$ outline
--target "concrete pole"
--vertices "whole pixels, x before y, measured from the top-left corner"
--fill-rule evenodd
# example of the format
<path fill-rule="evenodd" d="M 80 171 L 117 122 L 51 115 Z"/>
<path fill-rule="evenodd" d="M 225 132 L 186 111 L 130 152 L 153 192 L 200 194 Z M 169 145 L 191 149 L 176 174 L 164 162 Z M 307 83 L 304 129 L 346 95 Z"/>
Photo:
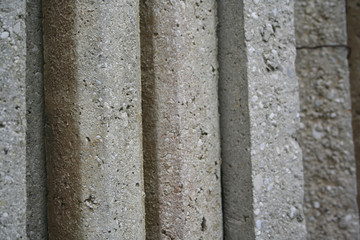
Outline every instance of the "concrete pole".
<path fill-rule="evenodd" d="M 145 239 L 144 207 L 143 200 L 141 105 L 139 20 L 138 1 L 80 1 L 44 0 L 43 4 L 44 20 L 44 45 L 45 67 L 44 71 L 45 89 L 45 107 L 47 121 L 46 134 L 46 145 L 48 184 L 48 203 L 49 233 L 50 239 Z"/>
<path fill-rule="evenodd" d="M 26 59 L 26 119 L 27 123 L 26 140 L 26 188 L 27 196 L 26 225 L 27 235 L 29 239 L 47 239 L 47 211 L 46 182 L 45 148 L 44 129 L 45 125 L 44 114 L 43 57 L 43 48 L 42 41 L 43 37 L 42 30 L 42 11 L 41 0 L 28 0 L 26 3 Z"/>
<path fill-rule="evenodd" d="M 302 153 L 297 140 L 297 133 L 299 122 L 299 109 L 298 86 L 295 71 L 295 49 L 293 9 L 293 1 L 269 1 L 246 0 L 242 1 L 219 1 L 219 42 L 220 102 L 222 141 L 224 213 L 225 239 L 305 239 L 306 232 L 302 206 L 303 197 Z"/>
<path fill-rule="evenodd" d="M 1 24 L 0 35 L 0 60 L 1 64 L 0 73 L 0 166 L 0 193 L 1 198 L 0 203 L 0 239 L 26 239 L 26 130 L 26 123 L 25 80 L 26 58 L 25 8 L 25 1 L 19 1 L 5 0 L 0 2 L 0 20 Z"/>
<path fill-rule="evenodd" d="M 351 52 L 349 60 L 350 72 L 350 81 L 352 112 L 352 119 L 353 135 L 355 154 L 357 169 L 357 188 L 358 192 L 357 196 L 357 200 L 358 206 L 360 203 L 360 142 L 360 24 L 360 0 L 348 0 L 347 3 L 347 18 L 348 40 L 348 44 L 351 48 Z"/>
<path fill-rule="evenodd" d="M 151 0 L 142 2 L 141 11 L 142 22 L 141 27 L 143 99 L 144 159 L 146 203 L 147 208 L 146 217 L 147 239 L 222 239 L 222 222 L 220 178 L 220 151 L 218 105 L 217 94 L 217 69 L 216 10 L 216 5 L 214 0 L 199 2 L 194 0 L 186 1 L 174 1 Z"/>
<path fill-rule="evenodd" d="M 303 150 L 304 158 L 305 193 L 305 203 L 304 208 L 306 219 L 309 239 L 359 239 L 358 209 L 356 201 L 356 172 L 352 134 L 348 63 L 347 58 L 348 50 L 347 45 L 345 1 L 331 0 L 326 1 L 312 0 L 297 0 L 295 14 L 296 18 L 296 40 L 298 49 L 296 65 L 300 86 L 301 120 L 300 142 Z"/>

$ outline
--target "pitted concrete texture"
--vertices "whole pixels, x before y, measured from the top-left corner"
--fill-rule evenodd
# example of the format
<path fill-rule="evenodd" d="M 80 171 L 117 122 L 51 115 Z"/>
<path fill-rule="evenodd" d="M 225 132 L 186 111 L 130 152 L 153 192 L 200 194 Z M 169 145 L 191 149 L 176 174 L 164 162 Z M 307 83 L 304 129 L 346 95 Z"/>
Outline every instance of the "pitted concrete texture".
<path fill-rule="evenodd" d="M 248 103 L 249 111 L 250 133 L 251 138 L 250 149 L 253 189 L 253 209 L 256 239 L 306 239 L 306 231 L 303 210 L 303 177 L 302 154 L 297 139 L 299 123 L 299 107 L 298 84 L 295 72 L 295 40 L 293 11 L 294 7 L 292 0 L 282 1 L 272 1 L 244 0 L 244 17 L 245 43 L 247 60 Z"/>
<path fill-rule="evenodd" d="M 347 20 L 348 40 L 348 44 L 351 49 L 351 54 L 349 59 L 350 75 L 350 81 L 352 112 L 352 117 L 353 137 L 355 150 L 355 154 L 357 169 L 357 182 L 358 190 L 357 201 L 359 206 L 360 200 L 360 138 L 360 24 L 360 0 L 352 0 L 347 2 Z"/>
<path fill-rule="evenodd" d="M 222 239 L 222 216 L 220 178 L 220 150 L 218 104 L 217 95 L 217 62 L 216 57 L 217 51 L 216 28 L 216 5 L 214 0 L 206 1 L 174 1 L 149 0 L 141 2 L 141 28 L 143 97 L 144 157 L 146 204 L 146 230 L 148 239 Z"/>
<path fill-rule="evenodd" d="M 0 239 L 26 239 L 26 143 L 25 138 L 26 126 L 25 111 L 26 113 L 25 92 L 25 64 L 26 48 L 25 17 L 25 1 L 4 0 L 0 2 L 0 23 L 1 27 L 0 32 L 0 61 L 1 65 L 0 70 L 0 172 Z"/>
<path fill-rule="evenodd" d="M 46 126 L 46 147 L 47 161 L 49 238 L 54 239 L 145 239 L 145 232 L 142 163 L 141 98 L 140 66 L 139 9 L 138 1 L 77 1 L 47 0 L 43 2 L 44 20 L 44 53 L 45 109 L 47 121 Z"/>
<path fill-rule="evenodd" d="M 300 86 L 301 122 L 300 141 L 304 157 L 305 197 L 305 203 L 304 207 L 309 239 L 359 239 L 359 228 L 358 209 L 356 201 L 356 174 L 351 123 L 351 112 L 349 82 L 349 74 L 347 60 L 347 48 L 343 47 L 346 42 L 346 28 L 345 1 L 331 0 L 327 1 L 313 0 L 309 1 L 296 0 L 296 26 L 297 46 L 306 47 L 298 50 L 296 65 Z M 305 49 L 309 46 L 319 48 L 313 49 Z"/>
<path fill-rule="evenodd" d="M 42 23 L 41 0 L 30 0 L 26 2 L 26 16 L 25 20 L 26 24 L 26 95 L 26 118 L 27 122 L 26 141 L 26 189 L 27 193 L 26 214 L 27 235 L 28 239 L 32 239 L 36 240 L 47 239 L 47 215 L 46 180 L 45 157 L 44 124 L 44 102 L 43 81 L 42 38 Z"/>

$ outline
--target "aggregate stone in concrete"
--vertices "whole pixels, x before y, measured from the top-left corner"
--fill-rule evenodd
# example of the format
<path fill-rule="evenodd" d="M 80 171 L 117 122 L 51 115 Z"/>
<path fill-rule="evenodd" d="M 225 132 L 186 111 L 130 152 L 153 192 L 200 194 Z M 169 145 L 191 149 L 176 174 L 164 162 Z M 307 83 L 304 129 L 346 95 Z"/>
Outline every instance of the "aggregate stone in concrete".
<path fill-rule="evenodd" d="M 25 114 L 26 110 L 25 95 L 25 62 L 26 50 L 25 17 L 25 1 L 19 1 L 5 0 L 0 2 L 0 98 L 0 202 L 0 239 L 26 239 L 26 143 L 25 139 L 26 131 L 26 123 Z"/>
<path fill-rule="evenodd" d="M 352 138 L 350 92 L 349 87 L 349 75 L 347 59 L 348 51 L 342 45 L 346 44 L 345 2 L 336 0 L 326 1 L 305 1 L 297 0 L 296 5 L 296 35 L 297 45 L 306 48 L 298 49 L 297 54 L 296 67 L 300 85 L 301 121 L 300 141 L 304 156 L 305 202 L 304 208 L 309 239 L 359 239 L 359 228 L 358 209 L 356 201 L 356 173 L 353 142 Z M 313 49 L 305 49 L 309 46 L 319 48 Z"/>
<path fill-rule="evenodd" d="M 295 70 L 295 44 L 293 10 L 293 1 L 269 1 L 245 0 L 242 5 L 236 1 L 219 3 L 219 43 L 221 120 L 222 132 L 223 170 L 225 239 L 306 239 L 306 232 L 303 211 L 303 183 L 302 154 L 297 139 L 299 123 L 299 109 L 298 86 Z"/>
<path fill-rule="evenodd" d="M 143 201 L 141 107 L 140 54 L 138 1 L 77 1 L 47 0 L 43 2 L 44 20 L 44 68 L 46 127 L 46 146 L 48 193 L 48 221 L 50 239 L 145 239 L 144 205 Z"/>
<path fill-rule="evenodd" d="M 27 235 L 29 239 L 37 239 L 35 240 L 47 239 L 47 213 L 46 180 L 45 157 L 44 124 L 44 104 L 43 81 L 43 62 L 42 57 L 43 53 L 42 42 L 42 23 L 41 0 L 29 0 L 26 3 L 26 69 L 26 116 L 27 123 L 26 140 L 26 184 L 27 198 L 26 225 Z"/>
<path fill-rule="evenodd" d="M 351 49 L 351 54 L 349 59 L 350 75 L 350 83 L 352 111 L 352 116 L 353 138 L 354 142 L 355 154 L 357 169 L 357 179 L 358 193 L 360 186 L 360 24 L 360 0 L 353 0 L 351 1 L 347 1 L 347 20 L 348 40 L 348 44 Z M 358 194 L 357 201 L 359 206 L 360 200 L 360 195 Z"/>
<path fill-rule="evenodd" d="M 146 201 L 146 230 L 148 239 L 222 239 L 222 214 L 220 180 L 220 152 L 217 83 L 218 75 L 217 71 L 216 8 L 215 1 L 171 1 L 153 0 L 141 2 L 141 27 L 143 99 L 144 154 L 144 166 Z"/>

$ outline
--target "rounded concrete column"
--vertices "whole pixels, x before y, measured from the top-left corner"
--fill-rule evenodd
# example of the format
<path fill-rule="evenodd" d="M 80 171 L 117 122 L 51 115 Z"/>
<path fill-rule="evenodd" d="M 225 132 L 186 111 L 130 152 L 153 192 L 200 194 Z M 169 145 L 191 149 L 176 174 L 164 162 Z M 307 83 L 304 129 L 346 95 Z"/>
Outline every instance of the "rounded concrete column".
<path fill-rule="evenodd" d="M 141 99 L 138 5 L 138 1 L 77 1 L 47 0 L 43 2 L 44 21 L 45 71 L 46 145 L 48 184 L 48 201 L 49 234 L 51 239 L 145 239 L 144 220 L 142 164 Z"/>
<path fill-rule="evenodd" d="M 221 191 L 220 186 L 220 158 L 219 125 L 217 91 L 217 75 L 216 6 L 215 1 L 173 1 L 151 0 L 141 2 L 141 25 L 143 104 L 144 149 L 144 163 L 146 202 L 146 227 L 148 239 L 220 239 L 222 235 Z"/>
<path fill-rule="evenodd" d="M 306 239 L 306 232 L 303 211 L 303 197 L 302 154 L 296 137 L 299 125 L 299 109 L 298 84 L 295 72 L 295 59 L 294 10 L 293 1 L 281 1 L 231 0 L 219 2 L 218 16 L 219 20 L 219 85 L 222 145 L 222 178 L 225 239 Z"/>

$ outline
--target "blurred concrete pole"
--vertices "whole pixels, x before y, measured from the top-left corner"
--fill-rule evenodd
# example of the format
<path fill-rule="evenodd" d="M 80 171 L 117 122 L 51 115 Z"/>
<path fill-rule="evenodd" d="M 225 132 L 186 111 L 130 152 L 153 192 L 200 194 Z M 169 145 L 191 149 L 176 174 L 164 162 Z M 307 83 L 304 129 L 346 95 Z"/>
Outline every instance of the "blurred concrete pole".
<path fill-rule="evenodd" d="M 356 171 L 351 122 L 351 111 L 349 81 L 349 69 L 347 59 L 348 53 L 346 27 L 346 12 L 345 1 L 331 0 L 324 1 L 314 0 L 296 0 L 295 16 L 297 52 L 296 67 L 300 86 L 301 128 L 299 140 L 303 151 L 304 161 L 305 193 L 305 203 L 304 207 L 309 239 L 359 239 L 359 229 L 358 208 L 356 200 L 357 193 L 356 184 Z"/>

